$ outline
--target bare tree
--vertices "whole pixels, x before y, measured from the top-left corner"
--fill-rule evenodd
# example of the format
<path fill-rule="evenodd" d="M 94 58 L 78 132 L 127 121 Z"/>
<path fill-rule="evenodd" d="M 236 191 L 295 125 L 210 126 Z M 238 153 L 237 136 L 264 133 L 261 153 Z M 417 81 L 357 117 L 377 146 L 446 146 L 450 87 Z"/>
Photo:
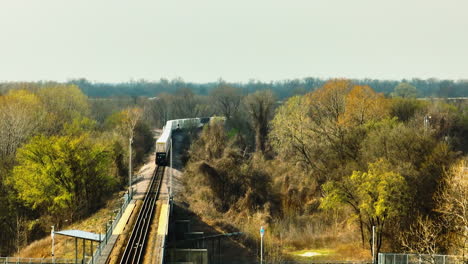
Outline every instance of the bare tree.
<path fill-rule="evenodd" d="M 39 100 L 36 95 L 24 90 L 19 90 L 17 91 L 13 91 L 4 96 L 0 96 L 0 159 L 15 154 L 18 147 L 41 129 L 45 115 L 44 107 Z"/>
<path fill-rule="evenodd" d="M 197 107 L 197 100 L 196 96 L 191 89 L 187 88 L 182 88 L 177 90 L 176 94 L 175 94 L 172 106 L 172 113 L 174 114 L 174 118 L 186 118 L 197 117 L 199 113 Z"/>
<path fill-rule="evenodd" d="M 240 90 L 231 86 L 221 83 L 218 87 L 212 90 L 210 94 L 216 108 L 219 112 L 229 120 L 233 117 L 238 110 L 241 102 L 241 95 Z"/>
<path fill-rule="evenodd" d="M 255 137 L 256 151 L 258 152 L 265 153 L 267 136 L 269 127 L 269 122 L 272 117 L 275 101 L 275 96 L 271 90 L 261 90 L 263 91 L 258 91 L 245 97 L 244 102 L 245 106 L 247 110 L 250 115 L 251 123 L 255 131 Z"/>
<path fill-rule="evenodd" d="M 403 233 L 400 239 L 402 245 L 407 251 L 418 254 L 425 258 L 424 261 L 428 261 L 431 263 L 435 263 L 435 256 L 438 252 L 441 241 L 441 237 L 442 229 L 441 225 L 437 222 L 432 220 L 427 216 L 423 217 L 418 215 L 416 222 L 412 225 L 410 227 L 409 231 Z M 426 256 L 422 256 L 424 254 Z"/>

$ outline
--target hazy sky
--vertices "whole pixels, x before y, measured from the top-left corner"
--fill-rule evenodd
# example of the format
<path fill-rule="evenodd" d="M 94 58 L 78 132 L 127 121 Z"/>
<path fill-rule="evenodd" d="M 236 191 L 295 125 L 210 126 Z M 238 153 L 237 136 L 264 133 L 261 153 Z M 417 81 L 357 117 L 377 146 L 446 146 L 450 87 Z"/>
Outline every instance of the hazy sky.
<path fill-rule="evenodd" d="M 180 77 L 187 81 L 202 82 L 213 81 L 222 78 L 228 81 L 277 80 L 310 76 L 327 78 L 332 77 L 396 79 L 417 77 L 463 79 L 468 78 L 468 1 L 463 0 L 229 0 L 41 0 L 0 0 L 0 81 L 31 80 L 64 80 L 83 77 L 93 81 L 117 82 L 143 78 L 150 80 Z"/>

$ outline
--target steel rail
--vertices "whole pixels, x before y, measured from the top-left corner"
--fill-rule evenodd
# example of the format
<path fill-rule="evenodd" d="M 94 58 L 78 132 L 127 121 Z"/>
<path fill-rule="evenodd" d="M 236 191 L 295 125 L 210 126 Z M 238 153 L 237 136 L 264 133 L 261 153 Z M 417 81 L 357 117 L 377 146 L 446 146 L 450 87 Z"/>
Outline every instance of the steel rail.
<path fill-rule="evenodd" d="M 143 256 L 146 245 L 146 239 L 152 219 L 154 214 L 156 202 L 157 201 L 161 185 L 165 167 L 163 166 L 158 166 L 155 170 L 143 202 L 133 229 L 120 262 L 121 264 L 128 263 L 141 263 L 143 260 Z"/>

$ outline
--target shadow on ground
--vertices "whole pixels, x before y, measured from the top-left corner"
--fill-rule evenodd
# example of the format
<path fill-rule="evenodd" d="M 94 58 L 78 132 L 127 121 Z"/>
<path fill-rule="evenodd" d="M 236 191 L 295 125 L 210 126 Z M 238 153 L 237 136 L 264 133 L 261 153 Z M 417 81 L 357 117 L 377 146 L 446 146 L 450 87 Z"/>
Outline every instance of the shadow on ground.
<path fill-rule="evenodd" d="M 206 258 L 209 262 L 204 262 L 200 256 L 200 263 L 226 263 L 224 264 L 256 263 L 256 254 L 257 248 L 246 248 L 241 242 L 246 242 L 246 237 L 240 233 L 238 229 L 231 225 L 216 226 L 214 227 L 203 221 L 199 216 L 192 212 L 183 204 L 174 204 L 171 220 L 171 225 L 168 236 L 169 240 L 166 249 L 207 249 L 207 254 Z M 201 254 L 199 253 L 190 253 L 193 254 Z"/>

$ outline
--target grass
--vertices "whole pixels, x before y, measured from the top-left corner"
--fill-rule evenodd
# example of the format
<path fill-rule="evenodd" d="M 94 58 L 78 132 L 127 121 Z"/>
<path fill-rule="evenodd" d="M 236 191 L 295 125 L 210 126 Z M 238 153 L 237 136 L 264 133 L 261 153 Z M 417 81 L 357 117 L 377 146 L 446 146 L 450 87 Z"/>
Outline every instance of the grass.
<path fill-rule="evenodd" d="M 302 250 L 294 251 L 287 253 L 289 256 L 295 260 L 324 260 L 334 256 L 335 255 L 335 251 L 331 249 L 304 249 Z"/>
<path fill-rule="evenodd" d="M 72 224 L 66 227 L 62 228 L 63 230 L 76 229 L 96 233 L 104 233 L 105 225 L 109 220 L 114 218 L 115 213 L 114 210 L 120 207 L 122 200 L 120 194 L 117 194 L 108 201 L 106 206 L 87 218 Z M 39 240 L 36 240 L 20 251 L 15 257 L 32 258 L 51 258 L 51 247 L 52 241 L 50 236 L 47 236 Z M 75 243 L 74 238 L 66 237 L 59 235 L 55 235 L 55 257 L 60 258 L 75 259 Z M 82 240 L 78 240 L 78 258 L 82 258 L 83 244 Z M 90 255 L 91 245 L 89 241 L 85 244 L 87 255 Z M 93 244 L 94 247 L 93 252 L 97 244 L 95 241 Z"/>
<path fill-rule="evenodd" d="M 370 253 L 366 250 L 354 244 L 341 244 L 328 248 L 309 248 L 298 250 L 294 250 L 293 248 L 285 249 L 283 252 L 286 258 L 297 261 L 315 260 L 316 261 L 364 261 L 370 259 Z"/>

